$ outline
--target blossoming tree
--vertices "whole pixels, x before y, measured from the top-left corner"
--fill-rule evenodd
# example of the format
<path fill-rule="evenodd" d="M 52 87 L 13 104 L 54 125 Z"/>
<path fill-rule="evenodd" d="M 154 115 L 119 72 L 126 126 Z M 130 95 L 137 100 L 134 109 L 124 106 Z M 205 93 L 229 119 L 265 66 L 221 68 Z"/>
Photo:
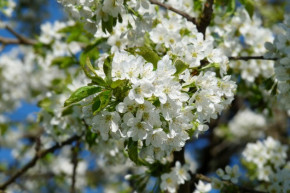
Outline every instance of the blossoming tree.
<path fill-rule="evenodd" d="M 288 146 L 283 144 L 289 144 L 289 126 L 287 120 L 290 114 L 290 16 L 286 15 L 269 22 L 269 17 L 260 6 L 266 3 L 268 9 L 284 10 L 264 1 L 240 0 L 229 0 L 57 0 L 69 16 L 69 20 L 41 24 L 41 34 L 33 38 L 29 38 L 15 30 L 9 21 L 17 2 L 12 0 L 0 0 L 0 8 L 7 19 L 0 22 L 0 27 L 15 37 L 0 37 L 0 42 L 4 49 L 0 57 L 0 146 L 12 150 L 13 164 L 0 161 L 0 192 L 92 192 L 94 188 L 102 192 L 159 192 L 206 193 L 215 189 L 221 192 L 262 193 L 288 193 L 290 189 L 290 167 Z M 11 120 L 7 113 L 15 111 L 23 101 L 37 104 L 40 110 L 21 122 Z M 5 50 L 5 45 L 15 45 L 9 51 Z M 240 161 L 230 161 L 237 156 Z"/>

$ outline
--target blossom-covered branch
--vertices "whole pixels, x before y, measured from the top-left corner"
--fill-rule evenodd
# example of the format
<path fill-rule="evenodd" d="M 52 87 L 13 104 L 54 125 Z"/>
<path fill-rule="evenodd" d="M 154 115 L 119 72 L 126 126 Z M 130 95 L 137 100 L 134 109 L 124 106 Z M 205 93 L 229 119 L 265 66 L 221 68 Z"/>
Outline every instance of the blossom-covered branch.
<path fill-rule="evenodd" d="M 4 183 L 0 185 L 0 190 L 4 190 L 18 178 L 27 172 L 30 168 L 34 167 L 38 160 L 42 158 L 47 155 L 47 154 L 52 153 L 56 150 L 61 148 L 66 145 L 68 145 L 80 139 L 82 137 L 78 136 L 74 136 L 59 144 L 57 144 L 45 150 L 39 151 L 34 157 L 34 158 L 30 161 L 21 169 L 12 176 Z"/>
<path fill-rule="evenodd" d="M 195 24 L 196 24 L 196 18 L 193 17 L 188 14 L 187 13 L 177 9 L 171 6 L 160 2 L 156 0 L 150 0 L 151 5 L 152 4 L 155 4 L 159 6 L 174 12 L 182 16 L 188 20 L 189 21 Z"/>

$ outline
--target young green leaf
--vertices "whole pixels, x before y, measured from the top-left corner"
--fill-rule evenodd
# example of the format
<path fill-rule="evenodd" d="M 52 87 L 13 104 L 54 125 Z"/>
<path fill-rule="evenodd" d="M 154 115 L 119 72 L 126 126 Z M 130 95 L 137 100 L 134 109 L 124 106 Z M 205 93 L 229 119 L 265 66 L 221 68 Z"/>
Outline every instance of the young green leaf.
<path fill-rule="evenodd" d="M 136 142 L 131 139 L 129 139 L 128 146 L 128 155 L 131 160 L 137 165 L 139 165 L 138 152 L 138 144 L 137 140 Z"/>
<path fill-rule="evenodd" d="M 240 0 L 241 4 L 244 6 L 251 18 L 252 18 L 252 17 L 254 13 L 254 1 L 252 0 Z"/>
<path fill-rule="evenodd" d="M 100 77 L 99 77 L 95 71 L 94 67 L 93 67 L 89 58 L 87 56 L 85 63 L 81 63 L 82 67 L 83 70 L 87 77 L 89 77 L 92 81 L 98 85 L 102 86 L 106 86 L 107 85 L 104 80 Z"/>
<path fill-rule="evenodd" d="M 189 65 L 180 60 L 176 60 L 175 65 L 176 71 L 175 75 L 179 75 L 180 74 L 189 67 Z"/>
<path fill-rule="evenodd" d="M 102 88 L 94 86 L 86 86 L 82 87 L 78 89 L 74 92 L 72 94 L 65 102 L 64 105 L 65 107 L 74 103 L 78 102 L 87 97 L 93 94 L 100 92 L 102 89 Z"/>
<path fill-rule="evenodd" d="M 111 84 L 112 80 L 112 56 L 108 56 L 105 60 L 104 62 L 103 69 L 106 76 L 106 79 L 109 84 Z"/>
<path fill-rule="evenodd" d="M 102 92 L 92 100 L 95 102 L 92 105 L 92 111 L 94 115 L 95 115 L 102 110 L 107 107 L 110 101 L 112 95 L 112 91 L 111 90 L 107 90 L 103 92 Z"/>
<path fill-rule="evenodd" d="M 51 65 L 57 65 L 61 68 L 66 68 L 72 65 L 77 63 L 76 59 L 70 56 L 63 56 L 61 57 L 57 57 L 52 60 Z"/>
<path fill-rule="evenodd" d="M 142 47 L 140 47 L 128 48 L 127 51 L 133 54 L 137 54 L 142 56 L 146 61 L 152 63 L 154 67 L 154 69 L 157 69 L 157 64 L 160 59 L 160 58 L 157 53 L 152 50 L 151 48 L 144 46 Z"/>

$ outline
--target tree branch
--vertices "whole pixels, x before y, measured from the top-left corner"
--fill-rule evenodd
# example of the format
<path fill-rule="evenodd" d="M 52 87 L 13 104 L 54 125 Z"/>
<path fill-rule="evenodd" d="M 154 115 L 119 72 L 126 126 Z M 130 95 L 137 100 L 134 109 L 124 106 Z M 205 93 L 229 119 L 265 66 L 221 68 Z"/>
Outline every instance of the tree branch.
<path fill-rule="evenodd" d="M 238 187 L 240 193 L 268 193 L 266 192 L 255 190 L 248 188 L 237 185 L 227 181 L 222 181 L 224 184 L 233 185 Z M 192 180 L 200 180 L 210 183 L 212 182 L 211 178 L 208 177 L 201 174 L 192 174 L 191 172 L 190 176 L 191 175 Z"/>
<path fill-rule="evenodd" d="M 206 29 L 210 24 L 211 20 L 213 11 L 213 6 L 214 0 L 207 0 L 205 3 L 203 11 L 199 19 L 197 26 L 198 31 L 202 33 L 204 36 L 204 40 L 205 38 Z"/>
<path fill-rule="evenodd" d="M 177 9 L 171 6 L 160 2 L 156 0 L 149 0 L 151 4 L 155 4 L 166 9 L 174 12 L 183 17 L 187 19 L 187 21 L 192 22 L 194 24 L 196 24 L 196 18 L 193 17 L 188 14 L 187 13 Z"/>
<path fill-rule="evenodd" d="M 80 139 L 82 137 L 80 136 L 74 136 L 59 144 L 57 144 L 45 150 L 40 151 L 37 153 L 36 154 L 33 159 L 26 164 L 23 168 L 18 171 L 13 175 L 4 183 L 0 185 L 0 190 L 4 190 L 3 191 L 11 184 L 16 181 L 16 179 L 23 175 L 24 174 L 37 163 L 37 161 L 45 156 L 50 153 L 52 153 L 56 150 L 61 148 L 66 145 L 68 145 L 75 141 Z"/>
<path fill-rule="evenodd" d="M 244 60 L 246 61 L 255 59 L 253 60 L 278 60 L 278 58 L 266 58 L 263 56 L 243 56 L 239 57 L 239 56 L 237 57 L 228 57 L 230 61 L 231 60 Z"/>
<path fill-rule="evenodd" d="M 72 159 L 73 167 L 72 180 L 71 189 L 71 193 L 75 193 L 76 191 L 75 187 L 76 181 L 77 170 L 78 162 L 78 154 L 80 142 L 81 141 L 77 140 L 75 147 L 72 148 Z"/>
<path fill-rule="evenodd" d="M 7 30 L 16 37 L 16 39 L 10 38 L 0 37 L 0 43 L 2 43 L 4 45 L 11 44 L 15 44 L 30 45 L 34 45 L 38 42 L 36 41 L 23 36 L 12 29 L 10 26 L 6 25 L 5 28 Z"/>

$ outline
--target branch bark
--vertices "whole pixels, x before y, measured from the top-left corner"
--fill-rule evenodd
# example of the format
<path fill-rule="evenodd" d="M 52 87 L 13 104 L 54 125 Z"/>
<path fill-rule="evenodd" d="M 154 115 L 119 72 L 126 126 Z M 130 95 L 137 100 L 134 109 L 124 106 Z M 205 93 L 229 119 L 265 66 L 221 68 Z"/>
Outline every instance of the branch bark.
<path fill-rule="evenodd" d="M 239 57 L 238 55 L 238 57 L 234 57 L 230 56 L 229 58 L 228 56 L 229 60 L 244 60 L 246 61 L 255 59 L 253 60 L 274 60 L 274 61 L 279 59 L 277 58 L 266 58 L 263 56 L 243 56 Z"/>
<path fill-rule="evenodd" d="M 214 0 L 207 0 L 205 3 L 203 11 L 201 15 L 197 24 L 197 27 L 198 31 L 204 35 L 204 40 L 205 38 L 206 29 L 210 24 L 213 12 L 213 6 Z"/>
<path fill-rule="evenodd" d="M 6 31 L 7 30 L 16 37 L 16 39 L 12 38 L 0 37 L 0 43 L 2 43 L 4 45 L 11 44 L 15 44 L 30 45 L 34 45 L 38 42 L 34 40 L 29 38 L 25 37 L 18 33 L 9 26 L 7 24 L 5 27 Z"/>
<path fill-rule="evenodd" d="M 77 168 L 78 164 L 78 155 L 80 142 L 81 141 L 77 140 L 75 147 L 72 148 L 72 159 L 73 167 L 72 180 L 71 189 L 71 193 L 75 193 L 76 191 L 75 185 L 76 183 Z"/>
<path fill-rule="evenodd" d="M 174 12 L 178 14 L 187 19 L 187 21 L 192 22 L 194 24 L 196 24 L 196 18 L 193 17 L 188 14 L 187 13 L 177 9 L 167 4 L 162 3 L 156 0 L 149 0 L 151 4 L 155 4 L 159 6 Z"/>
<path fill-rule="evenodd" d="M 40 151 L 37 153 L 36 154 L 33 159 L 26 164 L 23 168 L 18 171 L 13 175 L 4 183 L 0 185 L 0 191 L 3 190 L 3 191 L 11 184 L 16 181 L 16 179 L 23 175 L 24 174 L 37 163 L 37 161 L 45 156 L 50 153 L 52 153 L 56 150 L 61 148 L 66 145 L 68 145 L 81 138 L 81 136 L 74 136 L 59 144 L 57 144 L 45 150 Z"/>

